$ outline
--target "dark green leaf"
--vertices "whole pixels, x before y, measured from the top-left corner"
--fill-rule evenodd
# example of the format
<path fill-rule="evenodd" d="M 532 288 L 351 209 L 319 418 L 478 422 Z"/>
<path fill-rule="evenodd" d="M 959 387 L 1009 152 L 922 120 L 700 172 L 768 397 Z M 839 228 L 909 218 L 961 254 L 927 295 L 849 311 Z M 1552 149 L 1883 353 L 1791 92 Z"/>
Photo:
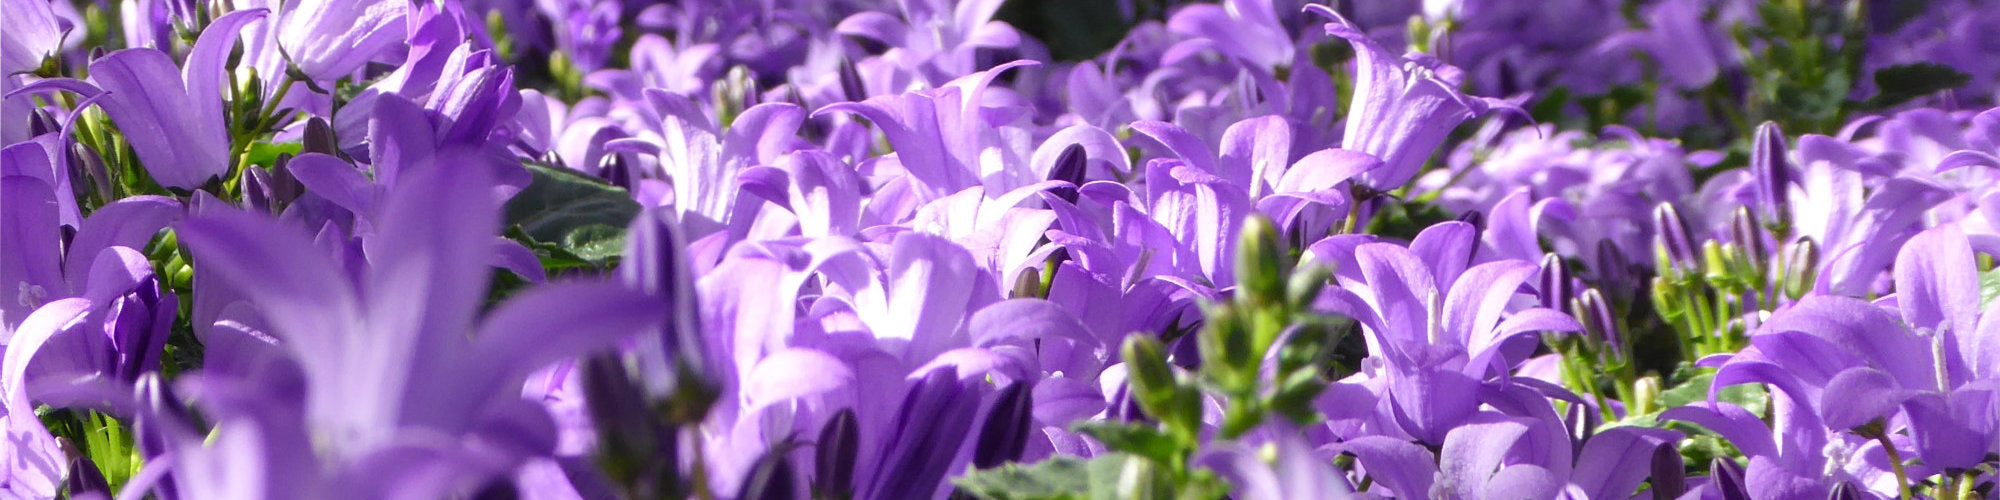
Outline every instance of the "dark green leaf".
<path fill-rule="evenodd" d="M 553 243 L 568 256 L 552 255 L 552 257 L 574 257 L 586 262 L 598 264 L 618 255 L 623 246 L 624 229 L 641 208 L 625 190 L 602 181 L 570 170 L 529 163 L 524 165 L 533 175 L 532 183 L 507 203 L 505 209 L 507 225 L 516 226 L 535 242 Z"/>
<path fill-rule="evenodd" d="M 1882 68 L 1874 73 L 1873 78 L 1879 93 L 1862 104 L 1865 109 L 1885 109 L 1920 97 L 1966 85 L 1970 80 L 1969 76 L 1948 66 L 1924 62 Z"/>
<path fill-rule="evenodd" d="M 1171 463 L 1174 455 L 1182 448 L 1173 436 L 1156 428 L 1139 424 L 1109 421 L 1087 421 L 1078 423 L 1072 427 L 1075 431 L 1083 433 L 1103 443 L 1109 449 L 1128 453 L 1153 460 L 1162 464 Z"/>
<path fill-rule="evenodd" d="M 1057 456 L 1031 465 L 1009 464 L 994 468 L 972 471 L 954 481 L 960 492 L 979 498 L 994 500 L 1080 500 L 1112 497 L 1128 455 L 1109 453 L 1086 461 L 1075 457 Z"/>

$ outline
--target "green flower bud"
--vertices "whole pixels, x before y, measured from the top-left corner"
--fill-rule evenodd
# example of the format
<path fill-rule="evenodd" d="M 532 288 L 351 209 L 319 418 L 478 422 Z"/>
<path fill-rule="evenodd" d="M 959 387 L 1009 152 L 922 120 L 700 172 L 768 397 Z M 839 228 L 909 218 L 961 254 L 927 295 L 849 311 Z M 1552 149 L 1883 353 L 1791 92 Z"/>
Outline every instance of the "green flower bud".
<path fill-rule="evenodd" d="M 1714 240 L 1709 240 L 1702 245 L 1702 253 L 1704 278 L 1711 284 L 1727 283 L 1732 275 L 1729 253 L 1722 243 Z"/>
<path fill-rule="evenodd" d="M 1279 230 L 1271 220 L 1261 215 L 1253 215 L 1245 220 L 1239 237 L 1236 270 L 1238 300 L 1251 304 L 1274 304 L 1284 299 L 1286 288 L 1285 281 L 1290 265 L 1290 260 L 1284 249 Z"/>
<path fill-rule="evenodd" d="M 1309 308 L 1333 277 L 1333 270 L 1324 265 L 1308 264 L 1296 268 L 1290 277 L 1287 289 L 1287 302 L 1293 310 L 1305 310 Z"/>
<path fill-rule="evenodd" d="M 1153 336 L 1145 334 L 1134 334 L 1127 336 L 1121 347 L 1120 354 L 1128 369 L 1127 379 L 1132 397 L 1150 414 L 1158 418 L 1170 410 L 1176 387 L 1175 375 L 1166 361 L 1162 344 Z"/>

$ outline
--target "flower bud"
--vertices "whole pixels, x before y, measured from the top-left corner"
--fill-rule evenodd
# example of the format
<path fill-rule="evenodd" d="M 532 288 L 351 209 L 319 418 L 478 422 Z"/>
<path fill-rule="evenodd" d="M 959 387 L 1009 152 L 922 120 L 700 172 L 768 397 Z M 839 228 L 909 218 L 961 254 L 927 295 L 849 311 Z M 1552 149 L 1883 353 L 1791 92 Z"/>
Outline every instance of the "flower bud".
<path fill-rule="evenodd" d="M 1316 264 L 1310 264 L 1298 268 L 1291 274 L 1287 287 L 1287 299 L 1293 310 L 1303 310 L 1309 308 L 1333 277 L 1333 270 L 1324 265 Z"/>
<path fill-rule="evenodd" d="M 868 94 L 865 83 L 852 60 L 842 57 L 838 69 L 838 80 L 844 99 L 849 102 L 858 102 L 868 99 Z"/>
<path fill-rule="evenodd" d="M 1730 225 L 1732 241 L 1741 248 L 1744 259 L 1742 263 L 1745 267 L 1745 271 L 1755 278 L 1755 283 L 1762 285 L 1768 268 L 1767 264 L 1771 258 L 1764 231 L 1754 215 L 1745 207 L 1739 207 L 1732 216 Z"/>
<path fill-rule="evenodd" d="M 1776 124 L 1768 121 L 1758 127 L 1752 147 L 1750 167 L 1757 188 L 1756 197 L 1759 212 L 1769 223 L 1782 224 L 1789 220 L 1787 205 L 1789 186 L 1793 181 L 1785 137 Z"/>
<path fill-rule="evenodd" d="M 1237 292 L 1239 299 L 1251 304 L 1272 304 L 1284 299 L 1286 277 L 1290 266 L 1278 229 L 1270 219 L 1261 215 L 1254 215 L 1245 219 L 1241 231 L 1236 254 L 1237 260 Z"/>
<path fill-rule="evenodd" d="M 725 128 L 732 124 L 734 119 L 747 109 L 758 104 L 757 86 L 754 75 L 747 67 L 739 65 L 731 68 L 720 81 L 716 82 L 711 88 L 719 124 Z"/>
<path fill-rule="evenodd" d="M 274 203 L 275 196 L 270 184 L 270 174 L 262 168 L 253 166 L 247 166 L 242 169 L 239 183 L 242 199 L 243 209 L 270 214 L 279 211 Z"/>
<path fill-rule="evenodd" d="M 322 118 L 315 116 L 307 120 L 305 129 L 302 135 L 302 147 L 300 153 L 318 153 L 339 156 L 337 139 L 333 130 L 328 122 Z"/>
<path fill-rule="evenodd" d="M 1622 361 L 1625 342 L 1616 314 L 1598 290 L 1593 288 L 1586 290 L 1572 302 L 1572 313 L 1584 327 L 1586 334 L 1604 346 L 1604 350 L 1612 354 L 1617 361 Z"/>
<path fill-rule="evenodd" d="M 1654 494 L 1653 498 L 1668 499 L 1681 497 L 1686 490 L 1685 463 L 1673 441 L 1661 442 L 1655 447 L 1650 464 L 1650 484 Z"/>
<path fill-rule="evenodd" d="M 1086 150 L 1079 144 L 1071 144 L 1063 149 L 1054 162 L 1050 169 L 1048 176 L 1048 180 L 1058 180 L 1068 182 L 1072 185 L 1049 190 L 1064 201 L 1075 204 L 1080 196 L 1077 186 L 1084 184 L 1087 171 L 1087 159 Z"/>
<path fill-rule="evenodd" d="M 108 203 L 115 199 L 114 188 L 109 171 L 102 158 L 97 152 L 81 144 L 72 144 L 70 151 L 71 168 L 81 171 L 82 175 L 72 177 L 87 179 L 93 187 L 93 192 L 101 202 Z"/>
<path fill-rule="evenodd" d="M 741 484 L 735 498 L 739 500 L 781 500 L 795 498 L 795 476 L 788 456 L 792 445 L 788 443 L 778 443 L 768 449 L 758 458 Z"/>
<path fill-rule="evenodd" d="M 1543 307 L 1559 310 L 1575 298 L 1574 284 L 1567 267 L 1559 255 L 1547 253 L 1541 263 L 1536 290 L 1537 299 Z"/>
<path fill-rule="evenodd" d="M 1671 203 L 1662 203 L 1654 209 L 1655 241 L 1656 253 L 1661 262 L 1660 273 L 1665 274 L 1670 270 L 1684 272 L 1691 270 L 1697 265 L 1695 248 L 1689 237 L 1686 222 Z"/>
<path fill-rule="evenodd" d="M 1657 406 L 1662 393 L 1659 377 L 1654 376 L 1645 376 L 1634 381 L 1633 392 L 1634 401 L 1630 402 L 1630 414 L 1637 415 L 1650 413 L 1662 409 Z"/>
<path fill-rule="evenodd" d="M 815 471 L 813 488 L 816 498 L 847 498 L 853 495 L 853 472 L 860 446 L 858 422 L 855 412 L 852 408 L 843 408 L 823 425 L 815 446 Z"/>
<path fill-rule="evenodd" d="M 1651 284 L 1651 291 L 1654 308 L 1664 317 L 1671 318 L 1681 315 L 1685 310 L 1686 305 L 1675 291 L 1671 282 L 1666 277 L 1655 277 Z"/>
<path fill-rule="evenodd" d="M 1789 247 L 1784 264 L 1785 273 L 1782 285 L 1787 297 L 1797 300 L 1814 288 L 1819 267 L 1819 251 L 1815 242 L 1808 238 L 1802 238 Z"/>
<path fill-rule="evenodd" d="M 1128 369 L 1127 379 L 1131 395 L 1143 409 L 1157 417 L 1170 405 L 1176 385 L 1174 373 L 1167 364 L 1164 355 L 1164 348 L 1156 338 L 1145 334 L 1134 334 L 1127 337 L 1121 348 L 1120 354 Z"/>
<path fill-rule="evenodd" d="M 985 418 L 975 444 L 973 456 L 973 466 L 983 469 L 995 467 L 1019 459 L 1025 448 L 1033 428 L 1032 381 L 1016 381 L 1003 388 Z"/>
<path fill-rule="evenodd" d="M 1713 240 L 1708 240 L 1701 246 L 1702 265 L 1701 270 L 1704 274 L 1704 278 L 1712 284 L 1718 284 L 1727 283 L 1732 276 L 1732 264 L 1731 253 L 1736 250 L 1733 244 L 1727 244 Z"/>

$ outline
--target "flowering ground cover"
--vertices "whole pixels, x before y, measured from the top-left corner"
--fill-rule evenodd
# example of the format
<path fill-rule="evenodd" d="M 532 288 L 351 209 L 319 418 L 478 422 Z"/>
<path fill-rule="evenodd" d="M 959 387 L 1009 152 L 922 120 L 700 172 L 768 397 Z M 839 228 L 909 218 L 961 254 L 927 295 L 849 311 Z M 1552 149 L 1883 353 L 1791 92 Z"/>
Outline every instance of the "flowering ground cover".
<path fill-rule="evenodd" d="M 0 498 L 1235 499 L 1403 498 L 1976 499 L 2000 492 L 2000 34 L 2000 2 L 1977 0 L 1452 0 L 1430 1 L 902 0 L 4 0 L 0 95 Z"/>

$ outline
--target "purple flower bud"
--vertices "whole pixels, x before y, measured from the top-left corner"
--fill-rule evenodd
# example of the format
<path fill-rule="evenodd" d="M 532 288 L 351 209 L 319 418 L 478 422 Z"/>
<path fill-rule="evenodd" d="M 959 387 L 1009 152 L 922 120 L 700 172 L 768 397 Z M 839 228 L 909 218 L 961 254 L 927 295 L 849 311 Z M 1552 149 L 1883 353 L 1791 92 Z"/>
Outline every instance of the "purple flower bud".
<path fill-rule="evenodd" d="M 60 125 L 51 112 L 45 109 L 36 109 L 30 116 L 29 122 L 31 135 L 38 136 L 49 134 L 60 130 Z"/>
<path fill-rule="evenodd" d="M 955 369 L 941 368 L 927 373 L 910 388 L 900 407 L 889 439 L 884 445 L 882 459 L 875 468 L 871 486 L 865 498 L 878 499 L 916 498 L 929 496 L 938 486 L 962 447 L 963 439 L 972 424 L 980 399 L 978 391 L 959 380 Z"/>
<path fill-rule="evenodd" d="M 652 352 L 641 355 L 658 364 L 648 368 L 672 372 L 661 376 L 677 376 L 683 372 L 693 375 L 706 375 L 707 350 L 700 337 L 698 323 L 700 313 L 693 283 L 694 277 L 689 270 L 684 254 L 687 250 L 687 243 L 674 221 L 675 215 L 671 209 L 652 209 L 639 214 L 628 229 L 627 244 L 619 272 L 623 282 L 641 292 L 657 297 L 671 313 L 669 323 L 663 327 L 658 338 L 659 343 L 646 349 Z M 663 365 L 671 358 L 686 370 L 675 370 Z M 693 382 L 676 380 L 675 383 Z"/>
<path fill-rule="evenodd" d="M 1655 207 L 1653 218 L 1655 229 L 1655 251 L 1662 268 L 1659 272 L 1664 273 L 1670 270 L 1685 272 L 1699 268 L 1700 262 L 1694 246 L 1689 237 L 1687 223 L 1672 203 L 1664 202 Z"/>
<path fill-rule="evenodd" d="M 815 471 L 813 489 L 816 498 L 848 498 L 852 496 L 854 467 L 859 450 L 859 428 L 856 414 L 852 408 L 843 408 L 823 425 L 815 446 Z"/>
<path fill-rule="evenodd" d="M 1016 381 L 1001 390 L 993 407 L 987 415 L 974 448 L 973 463 L 976 468 L 988 468 L 1000 466 L 1005 462 L 1018 460 L 1024 450 L 1033 427 L 1032 381 Z"/>
<path fill-rule="evenodd" d="M 792 446 L 789 442 L 775 445 L 758 458 L 750 472 L 744 479 L 735 498 L 742 500 L 778 500 L 796 498 L 795 489 L 796 476 L 788 458 L 789 450 Z"/>
<path fill-rule="evenodd" d="M 278 210 L 274 202 L 275 195 L 271 186 L 270 175 L 265 169 L 254 167 L 245 167 L 241 174 L 240 183 L 242 194 L 242 204 L 246 209 L 258 212 L 275 214 Z"/>
<path fill-rule="evenodd" d="M 1618 323 L 1616 314 L 1598 290 L 1593 288 L 1585 290 L 1572 305 L 1574 314 L 1583 325 L 1586 332 L 1594 338 L 1605 343 L 1605 350 L 1622 359 L 1624 343 L 1623 332 Z"/>
<path fill-rule="evenodd" d="M 1544 256 L 1538 276 L 1537 297 L 1542 306 L 1560 310 L 1574 298 L 1575 294 L 1573 280 L 1570 276 L 1567 266 L 1559 256 L 1553 253 L 1549 253 Z"/>
<path fill-rule="evenodd" d="M 1752 147 L 1750 167 L 1757 188 L 1756 197 L 1759 214 L 1769 222 L 1784 225 L 1789 219 L 1787 204 L 1788 189 L 1794 178 L 1789 162 L 1785 136 L 1774 122 L 1766 122 L 1758 127 Z"/>
<path fill-rule="evenodd" d="M 1786 295 L 1794 300 L 1801 298 L 1814 287 L 1818 276 L 1820 257 L 1817 244 L 1811 238 L 1802 238 L 1788 248 L 1784 264 L 1784 273 L 1781 284 Z"/>
<path fill-rule="evenodd" d="M 93 460 L 81 454 L 75 454 L 70 460 L 68 467 L 69 471 L 65 483 L 65 488 L 68 492 L 70 498 L 89 498 L 94 496 L 100 498 L 107 497 L 113 493 L 107 481 Z"/>
<path fill-rule="evenodd" d="M 1050 190 L 1066 202 L 1076 204 L 1080 196 L 1077 187 L 1083 184 L 1085 180 L 1087 161 L 1086 151 L 1081 144 L 1071 144 L 1063 149 L 1052 166 L 1048 175 L 1048 180 L 1059 180 L 1069 182 L 1071 186 L 1060 187 Z"/>
<path fill-rule="evenodd" d="M 1725 500 L 1749 500 L 1750 497 L 1745 487 L 1743 468 L 1732 459 L 1728 457 L 1716 457 L 1711 461 L 1710 474 L 1710 479 Z"/>
<path fill-rule="evenodd" d="M 1686 491 L 1685 463 L 1673 441 L 1661 443 L 1655 447 L 1651 461 L 1651 487 L 1654 493 L 1654 498 L 1665 499 L 1679 498 Z"/>
<path fill-rule="evenodd" d="M 91 183 L 99 200 L 107 203 L 111 201 L 114 195 L 109 172 L 100 155 L 82 144 L 71 144 L 69 161 L 72 169 L 78 171 L 81 175 L 73 175 L 72 179 L 84 179 Z"/>
<path fill-rule="evenodd" d="M 302 145 L 301 154 L 308 153 L 318 153 L 336 156 L 340 155 L 334 131 L 327 121 L 320 117 L 314 116 L 307 120 L 302 137 Z"/>
<path fill-rule="evenodd" d="M 1763 276 L 1772 256 L 1764 229 L 1747 207 L 1738 207 L 1730 221 L 1731 238 L 1747 259 L 1753 273 L 1757 276 Z"/>
<path fill-rule="evenodd" d="M 839 65 L 838 81 L 842 94 L 847 102 L 860 102 L 869 98 L 865 82 L 851 59 L 842 58 Z"/>

